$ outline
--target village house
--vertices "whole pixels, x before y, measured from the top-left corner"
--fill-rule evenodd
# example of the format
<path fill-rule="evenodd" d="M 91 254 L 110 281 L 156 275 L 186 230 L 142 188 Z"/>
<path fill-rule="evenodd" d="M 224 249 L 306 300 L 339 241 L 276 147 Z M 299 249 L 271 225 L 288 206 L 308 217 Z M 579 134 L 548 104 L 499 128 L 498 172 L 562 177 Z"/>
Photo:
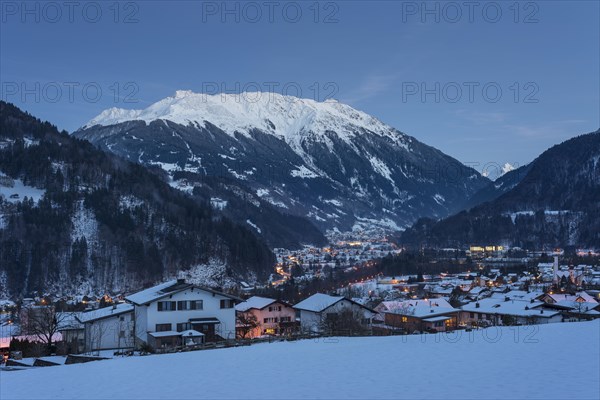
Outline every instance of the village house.
<path fill-rule="evenodd" d="M 84 340 L 83 351 L 88 353 L 111 349 L 130 349 L 134 348 L 134 322 L 133 305 L 122 303 L 79 314 L 75 317 L 83 326 L 83 332 Z"/>
<path fill-rule="evenodd" d="M 155 286 L 125 297 L 126 301 L 134 307 L 135 338 L 137 347 L 141 342 L 146 343 L 156 349 L 165 348 L 189 344 L 199 344 L 205 342 L 216 342 L 235 339 L 235 328 L 236 324 L 235 305 L 243 300 L 234 296 L 212 289 L 188 283 L 183 279 L 177 279 Z"/>
<path fill-rule="evenodd" d="M 573 294 L 567 293 L 546 293 L 538 296 L 538 299 L 548 304 L 554 304 L 558 303 L 562 301 L 577 302 L 585 302 L 598 303 L 595 298 L 584 291 Z"/>
<path fill-rule="evenodd" d="M 515 290 L 504 293 L 494 293 L 491 297 L 474 301 L 462 306 L 461 308 L 460 319 L 461 324 L 468 326 L 524 325 L 531 324 L 539 324 L 556 322 L 560 322 L 562 319 L 561 313 L 546 307 L 544 303 L 536 299 L 540 296 L 540 292 L 528 292 Z"/>
<path fill-rule="evenodd" d="M 85 345 L 85 334 L 84 325 L 79 319 L 84 312 L 58 312 L 56 316 L 57 322 L 57 331 L 61 334 L 62 340 L 65 344 L 68 353 L 77 354 L 84 351 Z"/>
<path fill-rule="evenodd" d="M 253 338 L 265 335 L 280 335 L 292 333 L 296 325 L 296 313 L 293 307 L 289 304 L 285 302 L 257 296 L 254 296 L 235 306 L 237 317 L 237 337 L 244 338 Z"/>
<path fill-rule="evenodd" d="M 375 307 L 383 316 L 379 325 L 374 325 L 374 328 L 381 333 L 391 333 L 395 332 L 402 333 L 425 332 L 441 332 L 455 329 L 458 324 L 459 310 L 454 308 L 444 298 L 436 298 L 432 299 L 420 299 L 392 302 L 386 302 Z"/>
<path fill-rule="evenodd" d="M 595 297 L 584 291 L 573 294 L 565 293 L 546 293 L 538 297 L 539 300 L 544 302 L 546 307 L 559 311 L 562 313 L 566 320 L 575 320 L 600 318 L 600 304 Z"/>
<path fill-rule="evenodd" d="M 328 326 L 335 325 L 337 321 L 341 324 L 351 321 L 341 321 L 342 318 L 350 318 L 355 319 L 358 324 L 365 328 L 369 328 L 376 312 L 369 308 L 343 296 L 333 296 L 321 293 L 317 293 L 304 300 L 294 306 L 296 313 L 296 318 L 300 318 L 300 324 L 302 332 L 322 332 L 326 330 Z"/>

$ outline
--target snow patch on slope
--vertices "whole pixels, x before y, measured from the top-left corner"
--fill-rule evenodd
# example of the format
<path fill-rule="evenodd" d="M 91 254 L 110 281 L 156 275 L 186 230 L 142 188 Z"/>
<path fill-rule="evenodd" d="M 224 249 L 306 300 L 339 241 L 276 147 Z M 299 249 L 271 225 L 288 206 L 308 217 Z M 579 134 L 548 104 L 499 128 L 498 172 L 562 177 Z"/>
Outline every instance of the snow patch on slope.
<path fill-rule="evenodd" d="M 259 234 L 262 233 L 261 229 L 255 224 L 250 220 L 249 219 L 245 221 L 247 222 L 246 223 L 255 229 Z"/>
<path fill-rule="evenodd" d="M 293 169 L 290 173 L 292 177 L 305 178 L 309 179 L 312 178 L 316 178 L 320 176 L 306 167 L 306 166 L 303 165 L 294 170 Z"/>

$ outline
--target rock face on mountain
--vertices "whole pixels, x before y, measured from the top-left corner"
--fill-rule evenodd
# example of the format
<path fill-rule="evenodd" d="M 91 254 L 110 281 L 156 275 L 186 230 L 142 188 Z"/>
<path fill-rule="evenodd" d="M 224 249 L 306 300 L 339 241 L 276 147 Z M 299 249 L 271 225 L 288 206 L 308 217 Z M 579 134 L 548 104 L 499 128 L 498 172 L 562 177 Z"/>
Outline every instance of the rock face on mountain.
<path fill-rule="evenodd" d="M 95 148 L 92 144 L 57 131 L 50 123 L 40 121 L 9 104 L 0 101 L 0 298 L 13 298 L 47 292 L 55 296 L 63 294 L 103 294 L 130 291 L 183 272 L 191 278 L 214 275 L 215 279 L 207 283 L 218 285 L 235 278 L 267 278 L 276 259 L 267 245 L 253 233 L 251 225 L 235 223 L 209 204 L 210 196 L 204 201 L 194 199 L 175 189 L 146 168 Z"/>
<path fill-rule="evenodd" d="M 406 244 L 440 246 L 462 246 L 470 244 L 485 244 L 496 243 L 529 248 L 580 246 L 600 247 L 600 131 L 576 137 L 553 147 L 543 153 L 527 167 L 528 171 L 516 186 L 493 200 L 440 221 L 422 219 L 402 234 L 401 241 Z"/>
<path fill-rule="evenodd" d="M 162 100 L 143 110 L 108 109 L 73 134 L 77 137 L 87 139 L 101 148 L 146 165 L 158 165 L 176 177 L 187 177 L 180 185 L 202 186 L 201 177 L 226 177 L 243 184 L 263 200 L 286 213 L 308 218 L 323 230 L 336 229 L 342 231 L 372 227 L 379 227 L 394 230 L 408 226 L 421 216 L 444 217 L 463 208 L 470 196 L 488 184 L 489 180 L 456 160 L 360 111 L 335 101 L 318 102 L 270 93 L 244 93 L 240 95 L 209 95 L 180 91 L 173 96 Z"/>

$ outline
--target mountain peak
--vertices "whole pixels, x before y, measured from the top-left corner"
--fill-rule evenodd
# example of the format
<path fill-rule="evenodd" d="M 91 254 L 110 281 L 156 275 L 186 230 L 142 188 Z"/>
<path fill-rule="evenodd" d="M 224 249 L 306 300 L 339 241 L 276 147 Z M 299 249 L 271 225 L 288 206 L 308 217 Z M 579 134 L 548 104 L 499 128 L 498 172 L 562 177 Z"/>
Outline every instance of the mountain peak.
<path fill-rule="evenodd" d="M 174 95 L 173 97 L 177 99 L 185 98 L 194 94 L 194 92 L 190 90 L 177 90 Z"/>
<path fill-rule="evenodd" d="M 161 100 L 144 109 L 132 110 L 113 108 L 104 111 L 87 123 L 83 128 L 89 128 L 96 125 L 108 126 L 130 121 L 143 121 L 147 123 L 158 120 L 167 120 L 183 125 L 193 125 L 206 126 L 207 121 L 232 136 L 237 132 L 248 136 L 253 129 L 259 129 L 267 133 L 283 138 L 286 142 L 298 144 L 301 137 L 310 135 L 323 136 L 327 132 L 334 132 L 338 137 L 346 142 L 350 142 L 350 138 L 358 134 L 369 133 L 390 138 L 397 143 L 407 144 L 410 139 L 392 127 L 365 113 L 332 99 L 321 102 L 309 99 L 268 92 L 245 92 L 237 94 L 222 93 L 213 95 L 185 90 L 177 90 L 174 95 Z"/>

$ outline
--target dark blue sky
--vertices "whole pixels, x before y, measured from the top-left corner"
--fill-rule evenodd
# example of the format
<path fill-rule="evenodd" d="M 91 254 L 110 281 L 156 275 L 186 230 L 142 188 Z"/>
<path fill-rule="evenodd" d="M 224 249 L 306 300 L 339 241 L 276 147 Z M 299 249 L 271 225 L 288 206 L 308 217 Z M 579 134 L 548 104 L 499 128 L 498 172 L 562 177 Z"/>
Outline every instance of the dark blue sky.
<path fill-rule="evenodd" d="M 266 89 L 321 100 L 331 95 L 481 170 L 484 163 L 527 163 L 552 144 L 599 128 L 600 14 L 598 1 L 472 2 L 380 2 L 376 1 L 294 2 L 211 2 L 189 1 L 81 2 L 73 8 L 61 2 L 1 2 L 0 74 L 3 98 L 71 132 L 108 107 L 142 108 L 181 89 L 214 92 L 216 86 L 228 91 Z"/>

